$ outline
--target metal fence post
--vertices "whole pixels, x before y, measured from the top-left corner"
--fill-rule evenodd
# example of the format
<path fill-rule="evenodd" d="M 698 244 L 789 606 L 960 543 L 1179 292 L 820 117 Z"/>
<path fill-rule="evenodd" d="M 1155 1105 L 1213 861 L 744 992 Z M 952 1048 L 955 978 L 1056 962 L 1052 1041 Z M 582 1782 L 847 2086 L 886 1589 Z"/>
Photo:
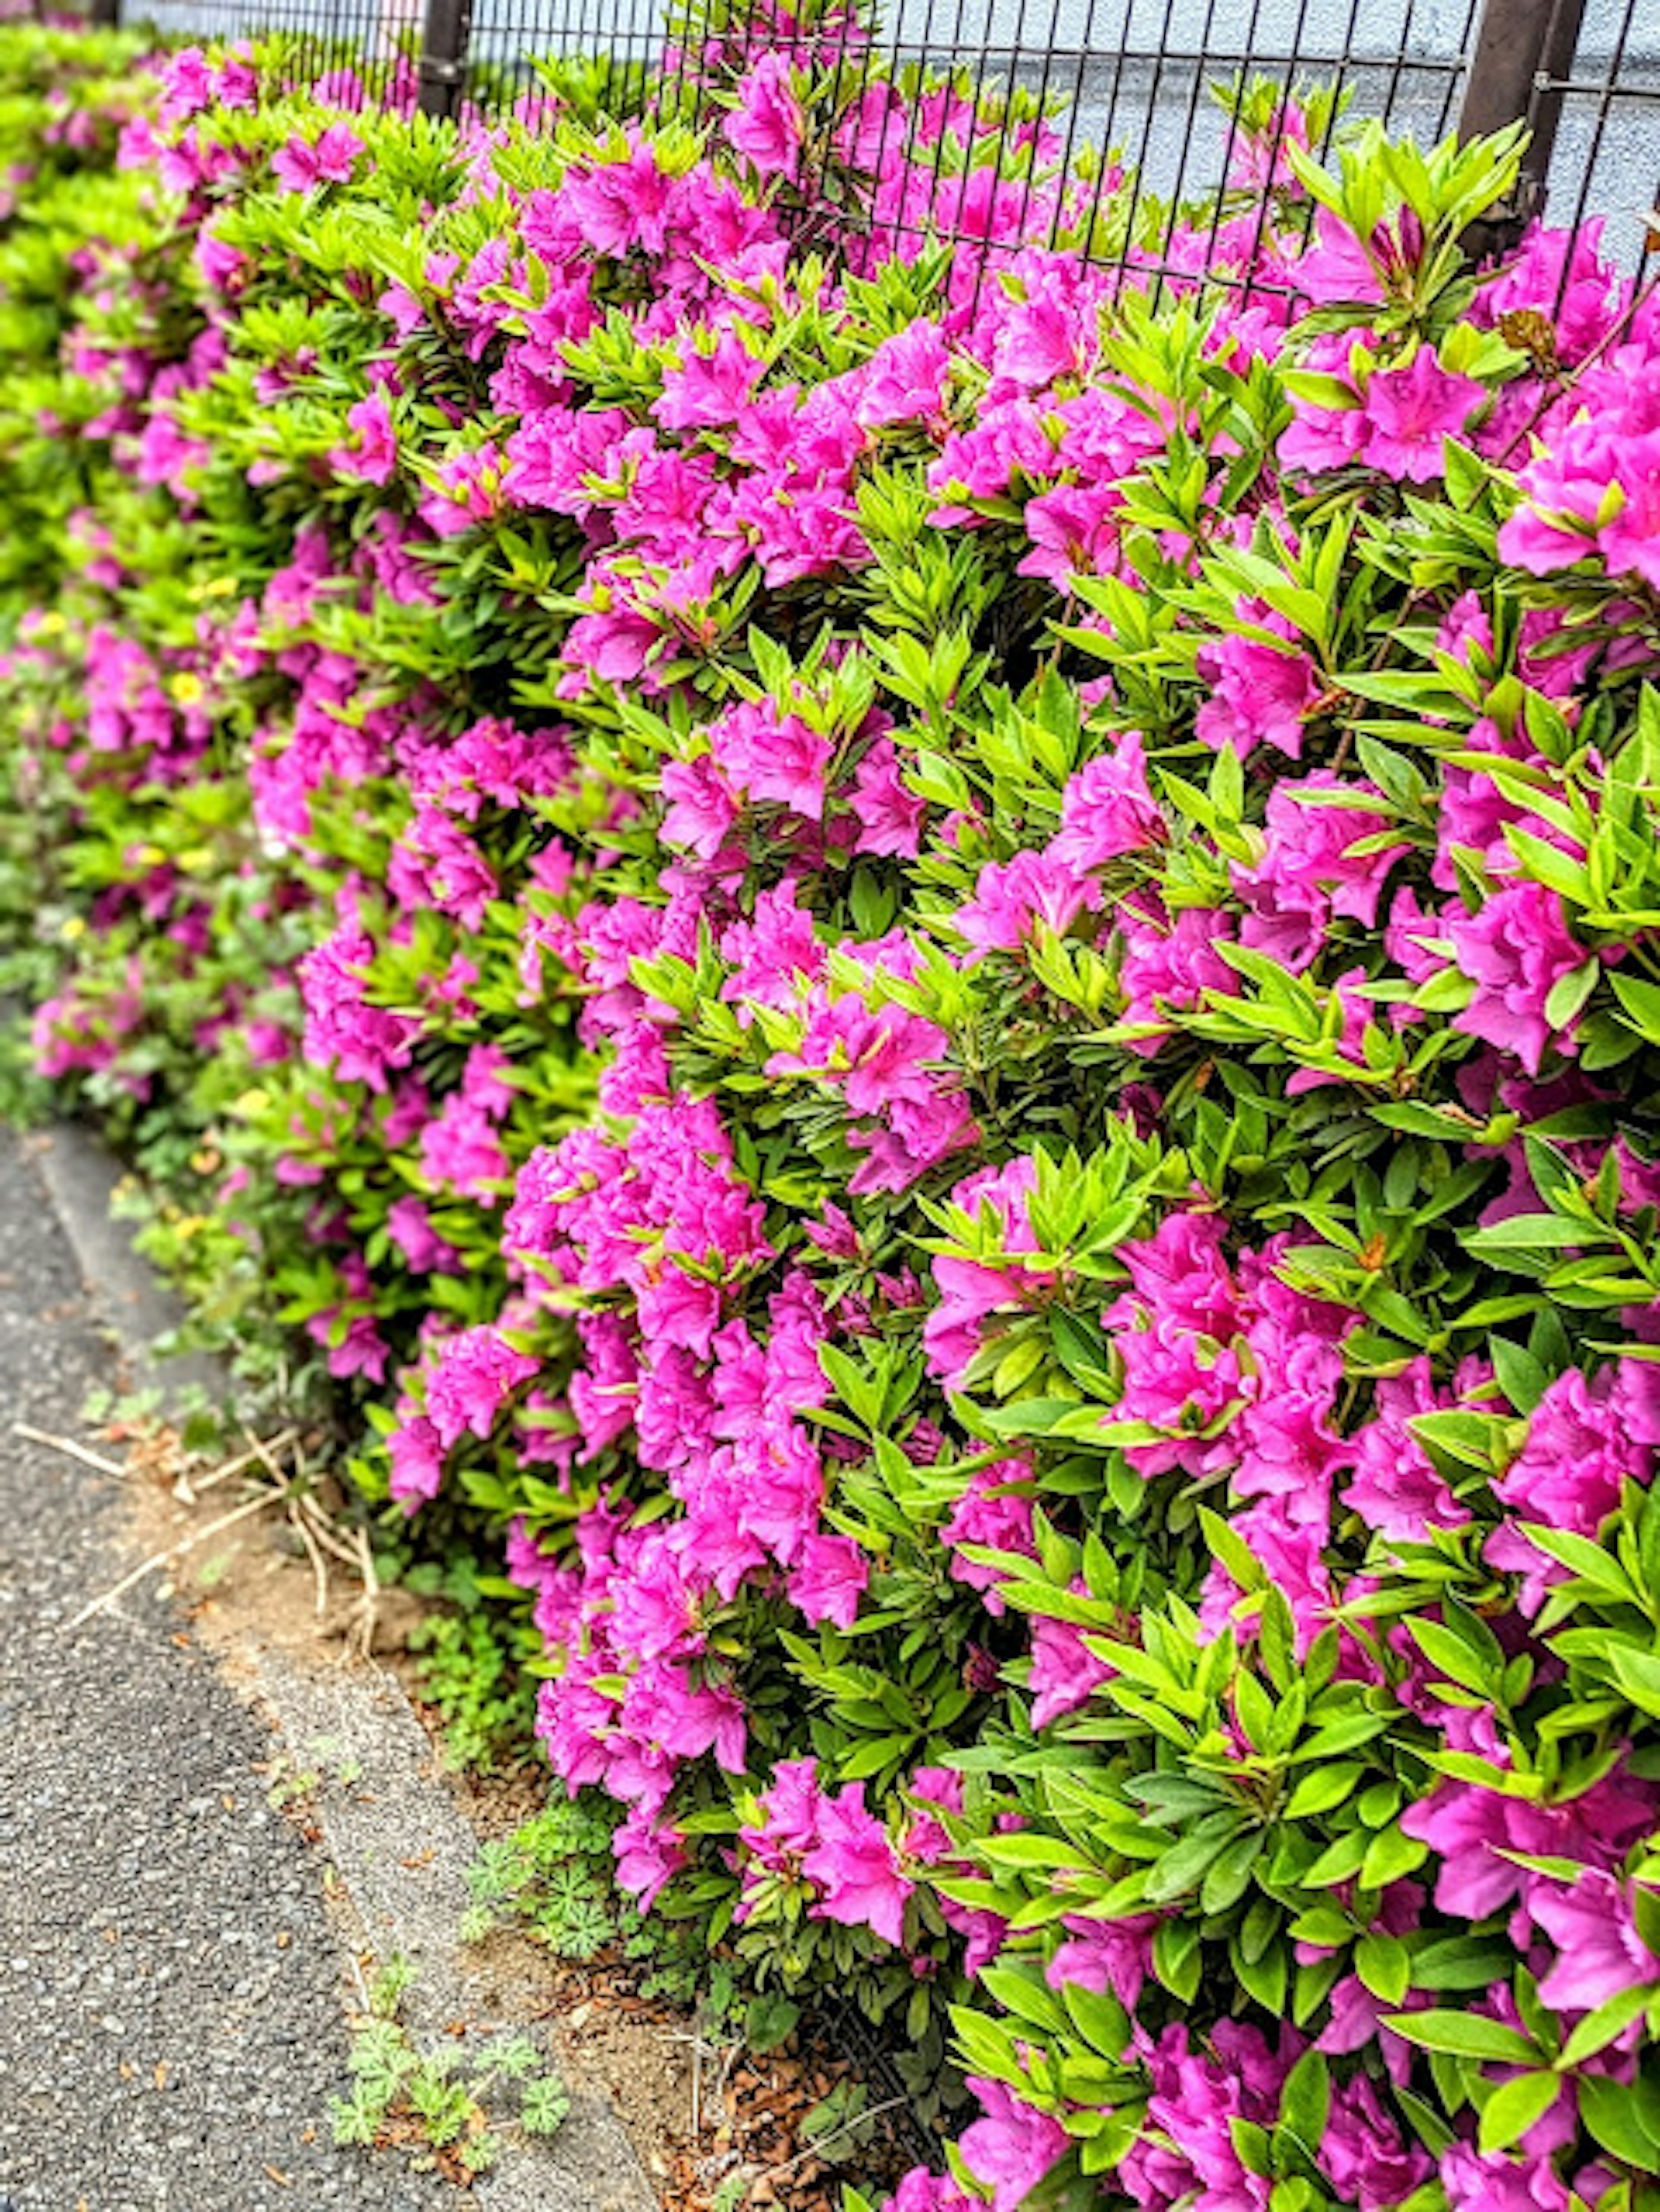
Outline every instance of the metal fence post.
<path fill-rule="evenodd" d="M 1513 243 L 1528 220 L 1542 207 L 1563 97 L 1560 83 L 1572 74 L 1586 0 L 1484 0 L 1459 118 L 1458 135 L 1462 141 L 1497 131 L 1518 120 L 1529 124 L 1531 134 L 1513 204 L 1494 211 L 1483 226 L 1495 246 Z"/>
<path fill-rule="evenodd" d="M 116 27 L 119 26 L 121 0 L 88 0 L 86 13 L 86 20 L 89 26 L 100 27 Z"/>
<path fill-rule="evenodd" d="M 471 0 L 426 0 L 419 67 L 421 112 L 435 117 L 452 117 L 457 112 L 465 82 L 472 11 Z"/>

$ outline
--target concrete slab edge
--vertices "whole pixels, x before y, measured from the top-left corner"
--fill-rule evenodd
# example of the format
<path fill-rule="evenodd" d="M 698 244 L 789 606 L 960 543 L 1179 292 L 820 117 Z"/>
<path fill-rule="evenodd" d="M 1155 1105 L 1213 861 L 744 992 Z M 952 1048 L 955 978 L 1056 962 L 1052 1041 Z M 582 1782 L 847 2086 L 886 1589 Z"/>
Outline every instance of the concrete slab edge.
<path fill-rule="evenodd" d="M 512 1978 L 464 1950 L 458 1936 L 477 1839 L 441 1778 L 432 1745 L 396 1675 L 371 1663 L 305 1669 L 275 1650 L 254 1647 L 233 1673 L 272 1721 L 290 1772 L 308 1777 L 335 1893 L 344 1993 L 357 1987 L 356 1952 L 364 1948 L 381 1965 L 398 1954 L 415 1969 L 403 2012 L 419 2047 L 438 2048 L 453 2022 L 535 2033 L 538 2025 L 514 2016 Z M 228 1374 L 209 1358 L 157 1362 L 154 1340 L 179 1323 L 182 1310 L 110 1211 L 123 1171 L 87 1130 L 63 1124 L 30 1140 L 89 1294 L 134 1380 L 162 1387 L 199 1384 L 218 1398 L 230 1394 Z M 557 2135 L 544 2144 L 506 2134 L 500 2159 L 471 2193 L 483 2212 L 657 2212 L 658 2198 L 609 2100 L 573 2082 L 572 2112 Z M 569 2075 L 569 2057 L 557 2035 L 540 2033 L 552 2067 Z"/>
<path fill-rule="evenodd" d="M 221 1364 L 202 1353 L 161 1358 L 155 1351 L 157 1340 L 179 1327 L 187 1316 L 181 1300 L 163 1284 L 134 1244 L 132 1229 L 114 1216 L 112 1204 L 126 1173 L 89 1130 L 76 1123 L 61 1123 L 27 1139 L 98 1313 L 112 1333 L 136 1386 L 159 1388 L 169 1399 L 196 1387 L 221 1400 L 229 1395 L 229 1378 Z"/>

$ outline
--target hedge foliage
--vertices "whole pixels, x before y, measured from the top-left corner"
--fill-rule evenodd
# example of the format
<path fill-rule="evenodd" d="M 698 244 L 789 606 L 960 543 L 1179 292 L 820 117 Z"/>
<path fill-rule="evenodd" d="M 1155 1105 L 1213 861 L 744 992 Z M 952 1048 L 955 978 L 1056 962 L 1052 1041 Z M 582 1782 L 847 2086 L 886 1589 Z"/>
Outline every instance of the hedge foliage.
<path fill-rule="evenodd" d="M 0 245 L 8 972 L 33 997 L 38 1068 L 109 1125 L 152 1178 L 173 1259 L 251 1366 L 355 1425 L 364 1492 L 441 1552 L 486 1544 L 545 1659 L 539 1724 L 559 1783 L 610 1793 L 622 1882 L 727 1947 L 762 1994 L 830 1987 L 964 2062 L 978 2105 L 942 2176 L 912 2175 L 901 2212 L 1086 2207 L 1536 2212 L 1660 2203 L 1660 312 L 1549 232 L 1478 271 L 1459 240 L 1514 182 L 1514 143 L 1423 150 L 1335 120 L 1318 95 L 1243 87 L 1229 188 L 1177 225 L 1172 279 L 1147 268 L 1158 210 L 1028 98 L 837 64 L 857 26 L 808 0 L 826 48 L 702 45 L 725 120 L 694 134 L 680 67 L 631 82 L 630 105 L 569 65 L 517 121 L 451 128 L 293 77 L 283 49 L 177 53 L 144 83 L 128 46 L 0 32 L 9 195 Z M 913 237 L 927 198 L 983 252 Z"/>

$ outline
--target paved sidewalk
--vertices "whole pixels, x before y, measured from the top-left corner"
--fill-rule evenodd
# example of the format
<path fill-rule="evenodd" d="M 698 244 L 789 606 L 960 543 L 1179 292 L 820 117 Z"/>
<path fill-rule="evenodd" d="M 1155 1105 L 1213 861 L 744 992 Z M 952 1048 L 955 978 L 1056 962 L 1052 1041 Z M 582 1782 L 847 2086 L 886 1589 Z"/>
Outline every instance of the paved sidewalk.
<path fill-rule="evenodd" d="M 52 1450 L 17 1438 L 13 1423 L 76 1434 L 83 1395 L 112 1367 L 27 1142 L 0 1128 L 0 2212 L 435 2212 L 458 2201 L 436 2179 L 412 2176 L 399 2158 L 334 2150 L 328 2139 L 327 2100 L 344 2087 L 347 2036 L 339 1989 L 340 1953 L 325 1920 L 319 1863 L 266 1798 L 254 1762 L 270 1754 L 271 1741 L 151 1594 L 70 1632 L 65 1624 L 131 1563 L 121 1547 L 109 1482 Z"/>

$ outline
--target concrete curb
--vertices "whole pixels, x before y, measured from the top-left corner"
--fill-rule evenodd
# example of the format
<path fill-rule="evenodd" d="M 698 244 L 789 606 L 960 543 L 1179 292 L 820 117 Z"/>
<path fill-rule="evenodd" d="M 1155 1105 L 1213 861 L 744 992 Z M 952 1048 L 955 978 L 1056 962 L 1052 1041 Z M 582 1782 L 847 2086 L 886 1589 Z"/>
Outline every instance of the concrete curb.
<path fill-rule="evenodd" d="M 466 1874 L 477 1844 L 435 1773 L 433 1747 L 395 1676 L 370 1666 L 310 1674 L 274 1651 L 253 1656 L 259 1696 L 276 1715 L 291 1757 L 319 1778 L 311 1794 L 324 1830 L 326 1852 L 368 1951 L 382 1964 L 399 1954 L 417 1968 L 401 2012 L 419 2048 L 455 2047 L 446 2027 L 465 2021 L 471 2039 L 515 2026 L 513 1990 L 457 1942 L 457 1929 L 468 1900 Z M 472 2192 L 484 2212 L 656 2212 L 657 2200 L 610 2103 L 573 2083 L 571 2112 L 557 2135 L 545 2143 L 514 2145 Z M 551 2062 L 569 2077 L 556 2046 Z"/>
<path fill-rule="evenodd" d="M 114 1194 L 126 1178 L 123 1169 L 87 1130 L 76 1124 L 60 1124 L 24 1140 L 39 1167 L 89 1293 L 113 1335 L 136 1386 L 160 1388 L 169 1398 L 196 1387 L 218 1400 L 228 1391 L 228 1377 L 216 1362 L 200 1353 L 160 1360 L 155 1351 L 155 1341 L 185 1320 L 184 1305 L 158 1279 L 148 1262 L 134 1248 L 131 1231 L 111 1212 Z"/>
<path fill-rule="evenodd" d="M 313 1795 L 339 1895 L 343 1993 L 356 1988 L 352 1954 L 366 1951 L 381 1964 L 400 1954 L 416 1970 L 402 2012 L 419 2046 L 439 2047 L 451 2022 L 538 2033 L 513 2010 L 514 1995 L 502 1976 L 458 1943 L 476 1837 L 442 1784 L 431 1743 L 396 1676 L 371 1664 L 307 1671 L 276 1651 L 258 1647 L 240 1656 L 252 1693 L 275 1724 L 291 1771 L 318 1776 Z M 88 1291 L 135 1380 L 166 1389 L 199 1384 L 217 1398 L 228 1394 L 230 1380 L 217 1363 L 203 1357 L 157 1362 L 153 1341 L 183 1316 L 109 1210 L 122 1171 L 85 1130 L 61 1126 L 29 1140 Z M 558 2135 L 544 2144 L 508 2136 L 499 2161 L 472 2193 L 483 2212 L 657 2212 L 658 2199 L 612 2106 L 572 2079 L 572 2112 Z M 569 2055 L 539 2023 L 552 2066 L 571 2078 Z"/>

